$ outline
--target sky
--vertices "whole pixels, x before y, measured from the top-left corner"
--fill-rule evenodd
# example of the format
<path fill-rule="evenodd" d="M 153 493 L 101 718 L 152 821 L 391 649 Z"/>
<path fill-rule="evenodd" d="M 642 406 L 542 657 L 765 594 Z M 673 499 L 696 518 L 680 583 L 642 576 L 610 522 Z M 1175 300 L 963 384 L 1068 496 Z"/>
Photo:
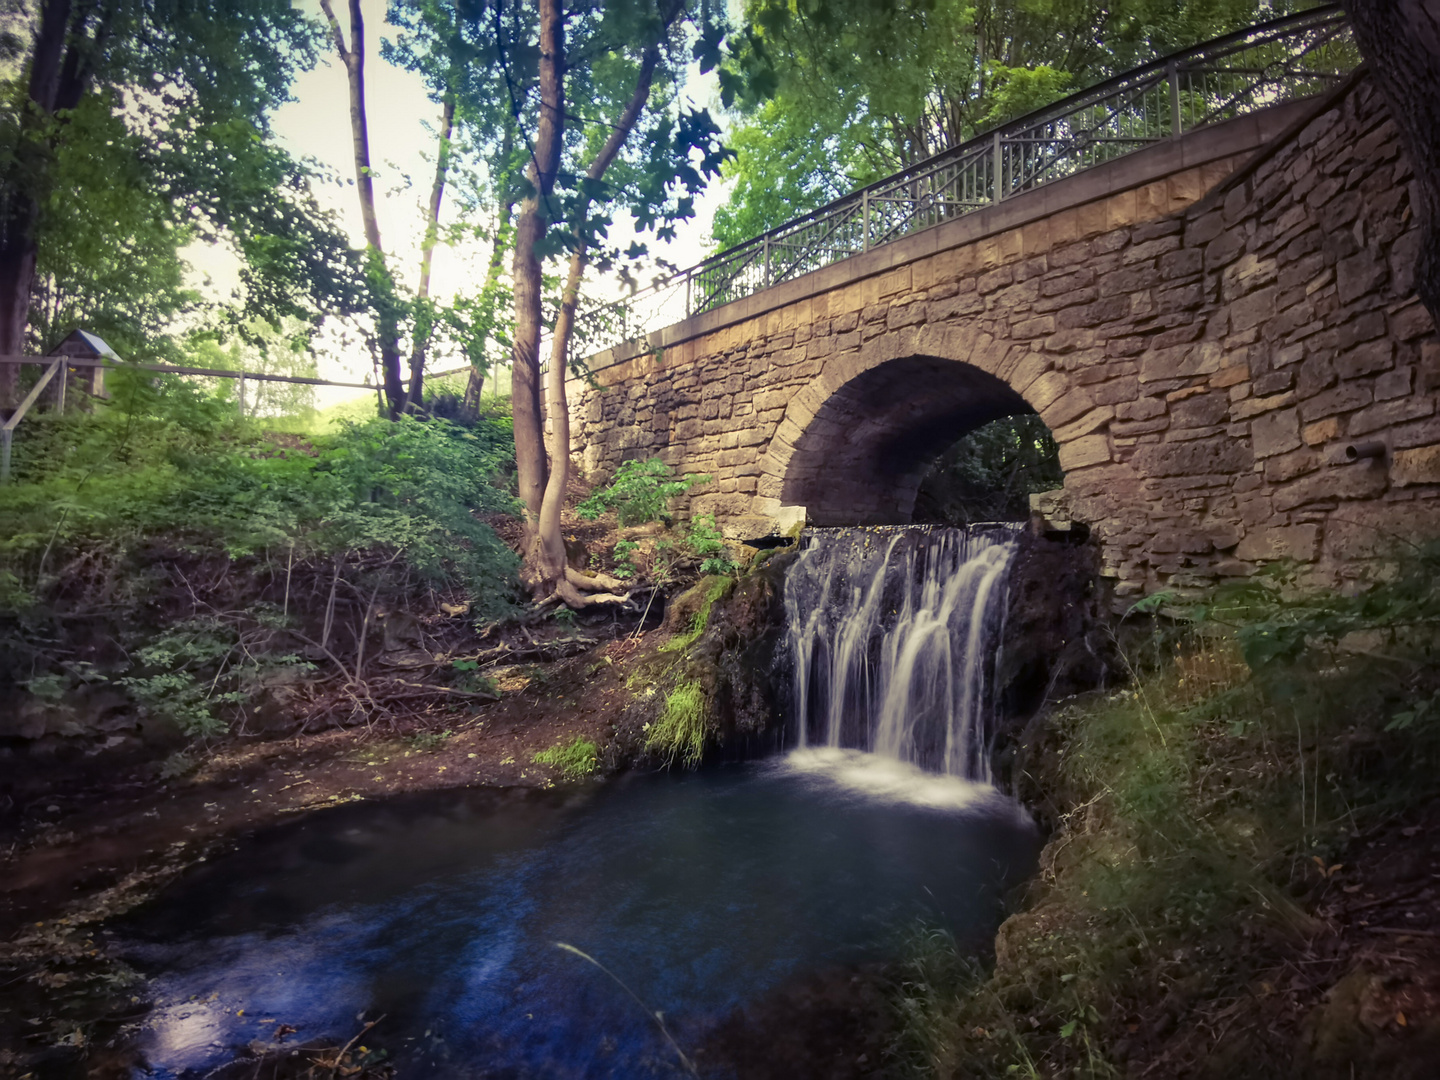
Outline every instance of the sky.
<path fill-rule="evenodd" d="M 435 140 L 441 107 L 429 99 L 420 76 L 388 64 L 379 57 L 382 38 L 394 38 L 400 31 L 384 22 L 385 0 L 362 0 L 366 37 L 366 91 L 372 165 L 376 172 L 377 213 L 383 245 L 397 275 L 412 288 L 419 274 L 419 242 L 423 232 L 423 205 L 433 178 Z M 348 83 L 345 67 L 332 50 L 312 71 L 301 73 L 292 86 L 293 100 L 273 114 L 273 128 L 280 142 L 295 156 L 315 159 L 344 183 L 320 185 L 315 192 L 322 205 L 335 211 L 356 247 L 365 244 L 358 199 L 353 183 L 354 161 L 349 118 Z M 713 185 L 698 202 L 696 219 L 680 226 L 677 241 L 664 246 L 649 242 L 653 252 L 683 267 L 696 263 L 706 256 L 712 215 L 725 196 L 718 183 Z M 372 361 L 362 342 L 344 343 L 335 333 L 325 333 L 316 342 L 320 378 L 360 382 L 371 370 Z M 442 246 L 435 250 L 431 293 L 443 300 L 479 275 L 467 254 Z M 187 253 L 198 274 L 209 279 L 215 292 L 226 295 L 238 280 L 233 256 L 220 250 L 194 249 Z M 693 71 L 688 94 L 692 104 L 718 113 L 714 80 Z M 367 393 L 363 391 L 317 387 L 317 404 L 320 408 Z M 619 284 L 602 280 L 592 272 L 587 278 L 589 296 L 615 295 Z M 299 7 L 317 19 L 323 19 L 318 0 L 302 0 Z M 347 3 L 337 0 L 334 6 L 348 34 Z M 626 231 L 618 221 L 611 238 L 627 243 Z M 459 366 L 441 359 L 440 368 Z M 489 250 L 470 253 L 485 258 Z"/>

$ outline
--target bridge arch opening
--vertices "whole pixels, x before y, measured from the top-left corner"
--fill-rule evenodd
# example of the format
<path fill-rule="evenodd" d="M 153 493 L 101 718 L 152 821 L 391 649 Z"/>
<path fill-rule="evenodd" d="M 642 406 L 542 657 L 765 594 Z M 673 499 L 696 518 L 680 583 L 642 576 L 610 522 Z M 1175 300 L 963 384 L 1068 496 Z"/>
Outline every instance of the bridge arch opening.
<path fill-rule="evenodd" d="M 951 523 L 982 519 L 973 510 L 956 514 L 956 472 L 964 474 L 964 446 L 947 458 L 945 453 L 972 434 L 1008 417 L 1023 418 L 1011 426 L 1021 436 L 1043 436 L 1037 459 L 1054 452 L 1047 430 L 1026 400 L 1003 380 L 971 364 L 922 354 L 885 361 L 856 375 L 826 396 L 800 431 L 783 472 L 781 504 L 804 507 L 808 522 L 820 526 L 906 524 L 916 520 Z M 1052 465 L 1055 485 L 1059 485 L 1059 465 Z"/>

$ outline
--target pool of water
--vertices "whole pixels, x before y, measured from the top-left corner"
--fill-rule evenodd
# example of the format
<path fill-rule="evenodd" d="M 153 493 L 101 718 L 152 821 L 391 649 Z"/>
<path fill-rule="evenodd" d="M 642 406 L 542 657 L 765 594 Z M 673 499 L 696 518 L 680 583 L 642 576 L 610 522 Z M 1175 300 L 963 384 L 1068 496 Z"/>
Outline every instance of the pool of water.
<path fill-rule="evenodd" d="M 573 791 L 452 793 L 338 808 L 253 837 L 234 853 L 196 870 L 118 930 L 130 960 L 153 977 L 156 1005 L 140 1039 L 151 1077 L 197 1076 L 252 1040 L 269 1041 L 281 1023 L 299 1029 L 289 1040 L 350 1038 L 365 1020 L 385 1017 L 366 1040 L 391 1050 L 403 1077 L 634 1077 L 679 1075 L 677 1056 L 646 1010 L 659 1010 L 681 1048 L 693 1047 L 727 1014 L 797 977 L 890 957 L 900 928 L 917 919 L 949 927 L 966 946 L 982 951 L 1001 917 L 1000 894 L 1033 871 L 1039 838 L 1019 807 L 990 788 L 853 751 L 825 750 L 686 774 L 635 775 Z M 584 951 L 610 974 L 556 943 Z"/>

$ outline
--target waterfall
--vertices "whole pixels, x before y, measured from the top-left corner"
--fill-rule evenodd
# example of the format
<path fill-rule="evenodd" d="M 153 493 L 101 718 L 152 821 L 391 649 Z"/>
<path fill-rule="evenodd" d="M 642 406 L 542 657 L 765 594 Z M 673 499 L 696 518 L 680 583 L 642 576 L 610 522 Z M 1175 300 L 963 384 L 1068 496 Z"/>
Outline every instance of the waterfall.
<path fill-rule="evenodd" d="M 865 750 L 934 771 L 977 780 L 989 780 L 986 723 L 1003 616 L 1006 574 L 1016 547 L 1016 526 L 980 525 L 966 528 L 915 526 L 807 530 L 801 556 L 785 577 L 787 641 L 794 668 L 796 742 L 801 747 L 841 747 Z"/>

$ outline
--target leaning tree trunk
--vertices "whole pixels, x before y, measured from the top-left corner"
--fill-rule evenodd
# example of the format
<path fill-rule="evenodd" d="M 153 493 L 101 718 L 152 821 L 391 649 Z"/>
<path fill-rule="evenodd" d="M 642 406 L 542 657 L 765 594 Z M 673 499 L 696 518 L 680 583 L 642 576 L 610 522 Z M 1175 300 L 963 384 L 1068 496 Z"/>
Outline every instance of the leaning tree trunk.
<path fill-rule="evenodd" d="M 1402 147 L 1414 171 L 1421 245 L 1415 270 L 1416 293 L 1440 326 L 1440 0 L 1346 0 L 1346 6 L 1357 42 L 1395 121 Z"/>
<path fill-rule="evenodd" d="M 548 207 L 560 161 L 564 121 L 563 22 L 560 0 L 539 0 L 540 38 L 539 82 L 540 111 L 531 163 L 527 171 L 531 190 L 522 203 L 516 230 L 514 262 L 514 325 L 512 343 L 512 406 L 519 495 L 524 505 L 526 517 L 525 551 L 533 544 L 547 479 L 544 425 L 540 394 L 539 354 L 542 322 L 542 270 L 537 248 L 548 227 Z"/>
<path fill-rule="evenodd" d="M 511 237 L 511 229 L 514 212 L 514 202 L 502 197 L 498 210 L 491 255 L 481 293 L 481 313 L 493 310 L 504 261 L 504 254 Z M 464 408 L 469 416 L 478 416 L 481 405 L 486 373 L 483 356 L 472 358 L 464 399 Z M 506 141 L 507 150 L 502 156 L 508 159 L 508 148 L 510 136 L 507 132 Z"/>
<path fill-rule="evenodd" d="M 436 168 L 426 212 L 426 229 L 422 242 L 420 273 L 416 298 L 423 305 L 429 298 L 433 254 L 438 242 L 439 230 L 438 222 L 447 178 L 455 111 L 455 96 L 447 91 L 442 108 L 441 128 L 437 143 Z M 410 361 L 410 380 L 407 400 L 412 408 L 419 409 L 423 407 L 423 370 L 430 340 L 433 334 L 433 317 L 427 314 L 424 328 L 419 323 L 420 315 L 418 311 Z"/>
<path fill-rule="evenodd" d="M 406 408 L 406 392 L 401 378 L 398 322 L 392 309 L 394 292 L 382 247 L 375 204 L 368 138 L 368 123 L 364 77 L 364 25 L 360 0 L 349 0 L 350 40 L 348 45 L 330 0 L 319 0 L 348 77 L 350 114 L 357 187 L 369 256 L 367 270 L 372 298 L 376 298 L 376 328 L 381 364 L 381 375 L 391 419 L 398 417 Z"/>
<path fill-rule="evenodd" d="M 584 596 L 577 590 L 620 589 L 624 583 L 602 575 L 582 575 L 568 567 L 561 528 L 561 512 L 568 486 L 570 445 L 568 405 L 565 386 L 569 351 L 581 283 L 587 263 L 588 248 L 577 226 L 573 252 L 553 334 L 551 358 L 546 383 L 546 406 L 549 425 L 549 473 L 533 546 L 525 552 L 528 565 L 540 592 L 557 595 L 570 607 L 625 599 L 617 596 Z M 645 50 L 633 93 L 622 115 L 586 172 L 592 188 L 598 185 L 623 146 L 646 103 L 659 59 L 658 43 Z M 579 208 L 577 217 L 582 223 L 588 211 L 588 199 Z"/>

